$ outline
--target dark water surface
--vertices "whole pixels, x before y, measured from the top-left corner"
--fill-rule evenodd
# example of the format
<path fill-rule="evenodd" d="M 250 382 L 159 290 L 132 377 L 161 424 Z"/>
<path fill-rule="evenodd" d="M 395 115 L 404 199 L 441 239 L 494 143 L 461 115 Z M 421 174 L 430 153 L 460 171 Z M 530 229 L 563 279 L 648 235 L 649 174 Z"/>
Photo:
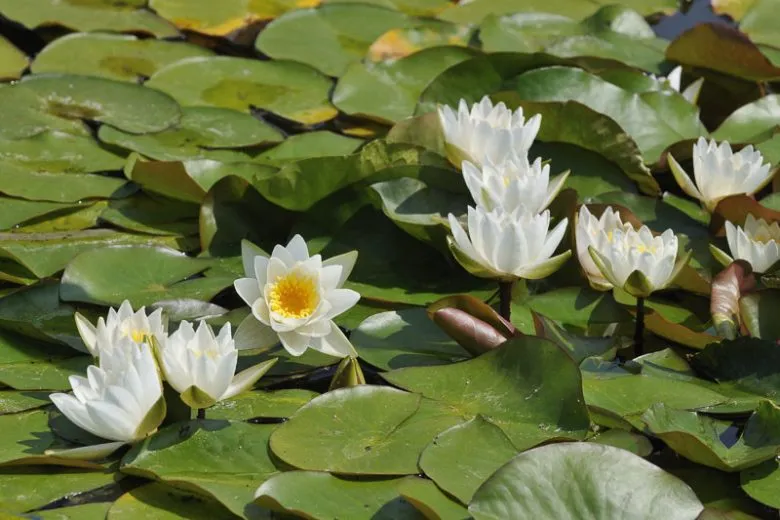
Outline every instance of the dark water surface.
<path fill-rule="evenodd" d="M 711 22 L 720 23 L 734 27 L 736 25 L 729 17 L 716 15 L 712 10 L 710 0 L 694 0 L 689 6 L 673 15 L 665 17 L 652 27 L 659 37 L 671 40 L 675 38 L 687 30 L 700 23 L 707 23 Z"/>

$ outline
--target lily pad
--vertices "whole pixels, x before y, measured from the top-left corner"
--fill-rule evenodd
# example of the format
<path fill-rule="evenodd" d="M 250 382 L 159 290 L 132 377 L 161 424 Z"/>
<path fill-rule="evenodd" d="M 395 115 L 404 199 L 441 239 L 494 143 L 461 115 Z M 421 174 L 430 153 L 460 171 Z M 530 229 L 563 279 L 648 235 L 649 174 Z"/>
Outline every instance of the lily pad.
<path fill-rule="evenodd" d="M 51 25 L 59 25 L 69 29 L 83 32 L 106 30 L 118 32 L 138 32 L 150 34 L 157 37 L 173 37 L 179 34 L 175 27 L 144 8 L 146 0 L 130 0 L 120 3 L 111 0 L 77 1 L 62 2 L 58 0 L 33 0 L 22 2 L 11 0 L 0 0 L 0 11 L 8 18 L 18 22 L 31 29 Z"/>
<path fill-rule="evenodd" d="M 91 173 L 105 171 L 120 170 L 125 161 L 123 156 L 102 147 L 92 139 L 61 132 L 52 132 L 46 131 L 27 138 L 8 140 L 0 140 L 0 160 L 3 164 L 7 164 L 32 172 L 64 173 L 68 174 Z M 63 177 L 66 181 L 70 177 Z"/>
<path fill-rule="evenodd" d="M 241 422 L 230 422 L 222 420 L 201 420 L 169 426 L 135 446 L 122 460 L 122 472 L 158 479 L 172 486 L 206 495 L 217 500 L 237 515 L 242 516 L 258 485 L 278 471 L 269 456 L 266 442 L 275 425 L 253 425 Z"/>
<path fill-rule="evenodd" d="M 19 390 L 31 391 L 44 390 L 69 390 L 71 386 L 69 381 L 70 377 L 84 372 L 93 361 L 92 356 L 77 356 L 64 359 L 56 359 L 49 361 L 38 361 L 26 363 L 14 363 L 0 364 L 0 381 L 4 386 Z"/>
<path fill-rule="evenodd" d="M 130 133 L 140 133 L 161 131 L 177 123 L 181 115 L 179 107 L 171 97 L 159 91 L 129 83 L 96 77 L 62 74 L 42 74 L 27 76 L 17 85 L 36 94 L 48 113 L 62 118 L 92 120 L 111 125 Z"/>
<path fill-rule="evenodd" d="M 414 476 L 409 476 L 400 481 L 397 488 L 403 498 L 410 503 L 427 518 L 433 518 L 459 520 L 467 520 L 470 516 L 466 508 L 461 505 L 438 488 L 432 481 Z"/>
<path fill-rule="evenodd" d="M 329 120 L 337 114 L 328 101 L 328 93 L 331 87 L 330 79 L 306 65 L 289 61 L 261 61 L 239 58 L 220 56 L 214 57 L 185 59 L 170 65 L 156 72 L 145 85 L 169 94 L 183 106 L 197 106 L 201 105 L 226 108 L 247 112 L 252 108 L 267 110 L 289 119 L 306 124 L 313 124 Z"/>
<path fill-rule="evenodd" d="M 518 451 L 499 427 L 479 415 L 469 421 L 455 426 L 439 434 L 421 454 L 419 463 L 421 470 L 443 490 L 454 496 L 464 504 L 468 504 L 475 492 L 487 478 L 516 455 Z"/>
<path fill-rule="evenodd" d="M 17 79 L 20 77 L 23 71 L 28 65 L 28 59 L 27 55 L 17 48 L 9 41 L 4 37 L 0 36 L 0 65 L 0 79 L 4 80 Z"/>
<path fill-rule="evenodd" d="M 187 493 L 162 483 L 156 482 L 140 486 L 120 496 L 111 506 L 105 518 L 112 520 L 130 520 L 140 518 L 153 518 L 161 520 L 171 520 L 185 518 L 195 520 L 207 520 L 232 516 L 231 512 L 221 504 L 198 495 Z"/>
<path fill-rule="evenodd" d="M 345 136 L 327 131 L 313 131 L 289 136 L 285 141 L 258 155 L 254 160 L 265 163 L 275 164 L 315 157 L 338 156 L 353 154 L 364 142 L 364 140 Z"/>
<path fill-rule="evenodd" d="M 232 283 L 232 279 L 225 279 L 217 277 L 187 279 L 209 267 L 209 260 L 191 258 L 178 251 L 162 247 L 126 246 L 110 246 L 82 252 L 68 264 L 62 277 L 60 296 L 64 301 L 78 301 L 92 303 L 118 305 L 127 298 L 136 306 L 148 305 L 157 301 L 185 297 L 209 300 L 218 292 Z M 116 277 L 117 269 L 124 273 L 121 278 Z"/>
<path fill-rule="evenodd" d="M 435 325 L 424 309 L 406 309 L 398 311 L 390 311 L 376 314 L 363 321 L 351 334 L 350 340 L 358 352 L 361 359 L 382 370 L 389 370 L 411 366 L 446 364 L 470 358 L 469 354 Z"/>
<path fill-rule="evenodd" d="M 303 389 L 288 389 L 270 392 L 260 391 L 246 392 L 230 399 L 220 401 L 209 409 L 208 415 L 211 419 L 244 420 L 256 418 L 288 418 L 301 407 L 309 402 L 319 394 Z"/>
<path fill-rule="evenodd" d="M 101 213 L 100 219 L 122 229 L 153 235 L 193 235 L 197 233 L 197 227 L 198 205 L 146 193 L 140 193 L 128 198 L 109 201 L 108 207 Z"/>
<path fill-rule="evenodd" d="M 85 492 L 108 485 L 117 480 L 118 474 L 108 471 L 92 471 L 58 468 L 54 470 L 50 467 L 40 466 L 36 467 L 6 469 L 0 470 L 0 506 L 6 512 L 21 513 L 44 506 L 58 499 Z"/>
<path fill-rule="evenodd" d="M 0 108 L 6 116 L 0 124 L 0 139 L 18 139 L 32 136 L 48 130 L 68 133 L 84 137 L 90 137 L 89 129 L 81 120 L 61 118 L 47 110 L 45 104 L 37 94 L 17 83 L 12 85 L 0 84 Z"/>
<path fill-rule="evenodd" d="M 0 392 L 0 414 L 16 413 L 42 407 L 47 405 L 51 402 L 48 398 L 49 393 L 45 392 L 13 391 L 14 390 L 4 390 Z"/>
<path fill-rule="evenodd" d="M 300 9 L 288 12 L 272 21 L 260 34 L 255 43 L 256 49 L 276 60 L 291 60 L 307 64 L 327 75 L 337 77 L 341 76 L 351 63 L 356 63 L 364 57 L 372 42 L 388 30 L 406 25 L 409 21 L 409 17 L 398 11 L 375 6 L 356 3 L 335 3 L 323 5 L 312 9 Z"/>
<path fill-rule="evenodd" d="M 399 495 L 398 486 L 403 479 L 388 479 L 368 481 L 358 481 L 348 480 L 322 472 L 304 471 L 290 471 L 275 476 L 263 483 L 257 491 L 256 503 L 279 512 L 317 520 L 326 520 L 334 518 L 346 518 L 358 520 L 391 520 L 401 518 L 412 520 L 421 520 L 426 517 L 421 514 Z"/>
<path fill-rule="evenodd" d="M 764 141 L 769 136 L 780 126 L 780 95 L 767 95 L 741 107 L 730 115 L 712 134 L 712 138 L 721 141 L 728 141 L 732 143 L 748 143 Z"/>
<path fill-rule="evenodd" d="M 373 42 L 367 51 L 367 59 L 374 62 L 379 62 L 403 58 L 419 52 L 425 49 L 447 46 L 467 47 L 473 36 L 476 29 L 472 27 L 452 24 L 443 21 L 426 19 L 400 28 L 392 29 L 384 33 Z"/>
<path fill-rule="evenodd" d="M 514 446 L 523 450 L 550 439 L 583 439 L 590 421 L 584 404 L 578 369 L 569 356 L 552 342 L 539 338 L 527 336 L 507 341 L 499 347 L 471 360 L 445 366 L 404 368 L 385 373 L 382 377 L 392 384 L 446 404 L 465 418 L 471 418 L 480 415 L 502 429 Z"/>
<path fill-rule="evenodd" d="M 775 508 L 780 508 L 780 497 L 777 493 L 778 486 L 780 486 L 780 463 L 776 460 L 771 460 L 745 470 L 740 473 L 741 488 L 752 498 L 768 506 Z"/>
<path fill-rule="evenodd" d="M 37 54 L 31 66 L 31 72 L 36 74 L 45 73 L 58 73 L 86 75 L 133 82 L 138 82 L 151 76 L 159 69 L 171 63 L 190 57 L 211 56 L 211 52 L 201 47 L 183 42 L 172 42 L 153 39 L 139 39 L 135 36 L 99 33 L 75 33 L 55 40 Z"/>
<path fill-rule="evenodd" d="M 417 474 L 417 457 L 436 434 L 460 422 L 460 418 L 439 404 L 416 395 L 387 387 L 361 385 L 332 391 L 317 397 L 301 408 L 271 435 L 270 447 L 274 454 L 288 464 L 300 469 L 349 474 L 387 475 Z"/>
<path fill-rule="evenodd" d="M 469 512 L 478 520 L 508 518 L 578 518 L 651 519 L 664 518 L 677 520 L 696 518 L 704 508 L 693 491 L 682 481 L 645 460 L 622 449 L 590 443 L 565 443 L 545 446 L 520 454 L 498 471 L 480 487 L 469 506 Z"/>

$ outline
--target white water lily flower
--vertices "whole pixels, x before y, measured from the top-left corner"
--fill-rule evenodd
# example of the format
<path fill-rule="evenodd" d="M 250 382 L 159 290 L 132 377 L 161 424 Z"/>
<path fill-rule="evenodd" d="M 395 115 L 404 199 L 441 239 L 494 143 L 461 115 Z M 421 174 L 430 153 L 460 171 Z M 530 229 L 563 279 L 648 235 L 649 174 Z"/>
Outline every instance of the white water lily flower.
<path fill-rule="evenodd" d="M 250 388 L 274 363 L 275 359 L 249 368 L 235 375 L 238 354 L 231 333 L 230 323 L 225 324 L 216 336 L 209 325 L 201 321 L 196 330 L 190 322 L 182 321 L 177 330 L 161 343 L 159 351 L 160 365 L 166 380 L 180 395 L 181 399 L 191 408 L 206 408 L 221 400 L 228 399 Z"/>
<path fill-rule="evenodd" d="M 97 346 L 99 335 L 105 335 L 105 341 L 110 342 L 116 330 L 121 337 L 127 337 L 139 344 L 146 341 L 147 336 L 154 336 L 158 341 L 165 337 L 167 327 L 163 320 L 162 309 L 158 309 L 149 315 L 146 314 L 145 307 L 141 307 L 138 311 L 134 312 L 129 301 L 125 299 L 117 311 L 110 307 L 106 320 L 102 317 L 98 318 L 97 326 L 93 325 L 81 313 L 75 312 L 75 319 L 78 331 L 89 353 L 94 357 L 99 357 L 100 353 Z"/>
<path fill-rule="evenodd" d="M 320 255 L 309 256 L 307 245 L 301 235 L 295 235 L 286 247 L 279 245 L 275 247 L 270 258 L 253 250 L 247 243 L 243 243 L 242 254 L 246 277 L 235 281 L 234 286 L 240 297 L 251 307 L 252 315 L 243 321 L 236 332 L 236 344 L 239 349 L 269 346 L 278 340 L 288 352 L 295 356 L 301 356 L 308 347 L 329 355 L 341 357 L 357 355 L 352 345 L 332 319 L 354 306 L 361 297 L 356 291 L 341 288 L 352 270 L 357 258 L 357 251 L 344 254 L 323 261 Z"/>
<path fill-rule="evenodd" d="M 456 166 L 461 166 L 463 159 L 479 165 L 499 164 L 514 155 L 522 158 L 526 156 L 539 130 L 541 122 L 541 115 L 535 115 L 526 121 L 521 107 L 512 112 L 502 102 L 494 106 L 489 97 L 485 95 L 480 102 L 472 106 L 470 110 L 465 100 L 461 99 L 457 112 L 448 106 L 438 106 L 438 115 L 447 145 L 447 157 Z"/>
<path fill-rule="evenodd" d="M 582 205 L 578 213 L 575 228 L 575 232 L 577 256 L 583 270 L 587 276 L 590 283 L 594 288 L 601 290 L 608 290 L 614 286 L 607 280 L 593 261 L 589 251 L 591 246 L 600 251 L 605 250 L 615 230 L 626 230 L 632 227 L 630 223 L 623 223 L 619 213 L 611 207 L 607 207 L 599 218 L 592 215 L 586 205 Z"/>
<path fill-rule="evenodd" d="M 682 96 L 690 103 L 696 105 L 704 80 L 704 78 L 700 78 L 691 83 L 684 91 L 681 91 L 682 66 L 677 66 L 665 77 L 661 76 L 661 77 L 654 76 L 657 81 L 667 84 L 674 90 L 681 93 Z"/>
<path fill-rule="evenodd" d="M 101 341 L 99 366 L 92 365 L 87 368 L 87 377 L 70 376 L 69 380 L 74 394 L 54 393 L 49 396 L 57 408 L 73 423 L 92 434 L 115 442 L 71 450 L 80 458 L 90 458 L 110 453 L 122 445 L 140 440 L 155 432 L 165 416 L 166 408 L 162 393 L 162 385 L 153 352 L 148 344 L 134 342 L 129 336 L 122 336 L 117 332 L 107 345 Z"/>
<path fill-rule="evenodd" d="M 476 203 L 490 211 L 499 207 L 508 213 L 523 208 L 530 213 L 539 213 L 549 205 L 561 190 L 570 172 L 559 175 L 550 182 L 550 166 L 542 164 L 541 158 L 537 158 L 533 164 L 529 164 L 526 158 L 512 157 L 497 165 L 485 164 L 481 168 L 468 161 L 463 161 L 462 170 L 466 184 Z"/>
<path fill-rule="evenodd" d="M 750 145 L 733 154 L 730 144 L 724 141 L 718 146 L 714 140 L 708 142 L 701 136 L 693 148 L 693 164 L 695 184 L 670 153 L 669 158 L 670 166 L 675 179 L 686 194 L 700 201 L 708 211 L 712 212 L 720 200 L 728 196 L 742 194 L 753 195 L 772 180 L 773 172 L 768 164 L 763 164 L 763 156 Z"/>
<path fill-rule="evenodd" d="M 780 259 L 780 224 L 774 222 L 770 225 L 763 219 L 756 219 L 752 214 L 748 214 L 743 228 L 728 221 L 725 223 L 727 240 L 732 256 L 730 257 L 724 252 L 713 246 L 711 248 L 716 257 L 725 265 L 729 264 L 735 259 L 740 259 L 749 262 L 753 270 L 758 273 L 767 273 Z"/>
<path fill-rule="evenodd" d="M 452 236 L 448 238 L 449 247 L 458 262 L 468 271 L 476 276 L 504 281 L 515 280 L 519 278 L 532 279 L 541 279 L 558 270 L 571 254 L 570 250 L 552 258 L 566 231 L 567 219 L 563 219 L 553 230 L 549 232 L 550 212 L 546 210 L 540 214 L 517 211 L 508 214 L 499 209 L 488 212 L 483 207 L 468 207 L 468 235 L 453 214 L 448 215 Z"/>
<path fill-rule="evenodd" d="M 629 225 L 621 229 L 617 228 L 609 233 L 603 230 L 599 232 L 601 236 L 589 248 L 592 259 L 603 275 L 613 286 L 624 290 L 635 297 L 647 297 L 653 292 L 668 287 L 674 280 L 690 258 L 690 251 L 678 259 L 678 240 L 671 229 L 667 229 L 661 236 L 654 236 L 647 226 L 642 226 L 638 231 Z"/>

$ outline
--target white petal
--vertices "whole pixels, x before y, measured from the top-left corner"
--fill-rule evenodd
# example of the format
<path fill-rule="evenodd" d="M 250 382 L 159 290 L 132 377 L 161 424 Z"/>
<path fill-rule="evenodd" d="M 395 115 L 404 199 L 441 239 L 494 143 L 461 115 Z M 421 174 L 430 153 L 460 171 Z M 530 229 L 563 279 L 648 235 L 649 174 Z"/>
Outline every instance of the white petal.
<path fill-rule="evenodd" d="M 74 315 L 74 317 L 79 334 L 83 341 L 87 351 L 94 357 L 98 357 L 98 353 L 96 349 L 96 327 L 77 311 Z"/>
<path fill-rule="evenodd" d="M 256 301 L 261 298 L 261 294 L 260 287 L 257 280 L 254 278 L 241 278 L 234 281 L 234 288 L 238 294 L 247 305 L 251 306 Z"/>
<path fill-rule="evenodd" d="M 279 332 L 279 338 L 283 347 L 292 355 L 297 357 L 303 354 L 310 345 L 312 338 L 298 334 L 294 332 Z"/>
<path fill-rule="evenodd" d="M 325 296 L 327 300 L 331 305 L 331 309 L 327 312 L 327 318 L 331 319 L 350 309 L 356 305 L 360 298 L 360 294 L 358 292 L 348 289 L 336 289 L 327 293 Z"/>
<path fill-rule="evenodd" d="M 287 245 L 287 250 L 290 254 L 295 262 L 302 262 L 308 259 L 309 257 L 308 249 L 305 241 L 300 234 L 296 234 L 290 241 Z"/>
<path fill-rule="evenodd" d="M 278 342 L 278 337 L 272 328 L 259 322 L 252 315 L 248 315 L 240 324 L 235 333 L 234 340 L 236 348 L 240 350 L 262 348 L 269 348 Z"/>
<path fill-rule="evenodd" d="M 341 287 L 350 275 L 354 267 L 358 257 L 358 251 L 355 250 L 339 255 L 330 258 L 322 262 L 322 267 L 335 266 L 341 266 L 342 270 L 338 283 L 336 287 Z"/>
<path fill-rule="evenodd" d="M 331 334 L 321 337 L 312 339 L 311 348 L 326 354 L 338 357 L 357 356 L 357 353 L 352 345 L 337 325 L 332 324 Z"/>

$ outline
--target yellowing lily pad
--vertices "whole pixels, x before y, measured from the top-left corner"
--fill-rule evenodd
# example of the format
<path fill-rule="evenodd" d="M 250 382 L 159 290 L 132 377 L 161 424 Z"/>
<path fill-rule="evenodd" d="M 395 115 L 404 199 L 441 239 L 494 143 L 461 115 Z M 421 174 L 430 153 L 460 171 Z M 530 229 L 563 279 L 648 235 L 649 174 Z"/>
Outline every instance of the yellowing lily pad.
<path fill-rule="evenodd" d="M 184 42 L 175 42 L 150 39 L 139 39 L 135 36 L 98 33 L 75 33 L 53 41 L 36 56 L 31 66 L 32 73 L 62 73 L 87 75 L 134 82 L 150 77 L 159 69 L 171 63 L 190 57 L 214 55 L 209 50 Z"/>
<path fill-rule="evenodd" d="M 179 107 L 171 97 L 161 92 L 138 85 L 96 77 L 60 74 L 43 74 L 26 77 L 17 85 L 37 95 L 44 110 L 50 114 L 61 118 L 90 120 L 106 123 L 129 132 L 138 133 L 161 131 L 177 123 L 181 115 Z"/>
<path fill-rule="evenodd" d="M 148 5 L 161 16 L 169 20 L 179 28 L 213 36 L 224 36 L 257 22 L 272 19 L 290 10 L 298 8 L 314 7 L 319 4 L 319 0 L 224 0 L 220 1 L 208 0 L 150 0 Z"/>
<path fill-rule="evenodd" d="M 28 60 L 27 56 L 4 37 L 0 35 L 0 80 L 18 79 L 23 71 L 28 66 Z"/>
<path fill-rule="evenodd" d="M 150 34 L 159 37 L 170 37 L 179 35 L 177 29 L 166 21 L 145 9 L 146 0 L 126 0 L 121 2 L 114 0 L 22 0 L 0 0 L 0 11 L 5 17 L 18 22 L 30 29 L 51 25 L 59 25 L 75 31 L 93 31 L 108 30 L 116 32 L 137 32 Z"/>
<path fill-rule="evenodd" d="M 474 31 L 473 27 L 456 25 L 438 21 L 425 21 L 412 26 L 392 29 L 384 33 L 373 42 L 368 50 L 367 58 L 373 61 L 384 61 L 402 58 L 427 48 L 439 46 L 467 46 Z"/>
<path fill-rule="evenodd" d="M 451 6 L 450 0 L 324 0 L 323 4 L 339 4 L 358 3 L 375 5 L 392 9 L 414 16 L 433 16 Z"/>
<path fill-rule="evenodd" d="M 361 4 L 332 4 L 313 9 L 291 11 L 270 23 L 259 35 L 255 44 L 257 49 L 275 59 L 289 59 L 308 64 L 326 74 L 337 77 L 344 73 L 349 65 L 362 59 L 372 42 L 388 30 L 406 25 L 410 20 L 407 16 L 397 11 Z"/>
<path fill-rule="evenodd" d="M 173 64 L 158 71 L 145 85 L 167 93 L 184 106 L 211 106 L 227 108 L 248 112 L 253 107 L 270 111 L 289 119 L 307 124 L 314 124 L 333 118 L 337 113 L 327 100 L 332 81 L 316 70 L 300 63 L 285 61 L 262 61 L 221 56 L 210 58 L 190 58 Z"/>

